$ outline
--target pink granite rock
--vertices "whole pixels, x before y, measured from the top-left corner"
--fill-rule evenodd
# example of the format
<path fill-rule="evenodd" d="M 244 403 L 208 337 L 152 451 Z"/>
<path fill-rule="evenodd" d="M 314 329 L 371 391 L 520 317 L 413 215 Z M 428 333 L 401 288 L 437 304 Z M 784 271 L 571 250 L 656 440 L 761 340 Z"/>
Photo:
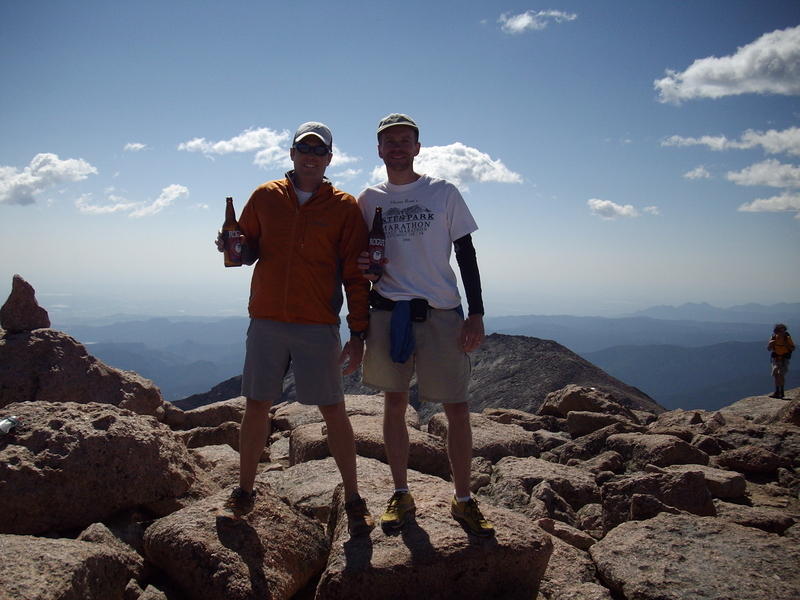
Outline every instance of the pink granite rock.
<path fill-rule="evenodd" d="M 19 275 L 13 275 L 11 294 L 0 309 L 0 325 L 8 334 L 12 334 L 37 329 L 50 327 L 50 321 L 47 311 L 38 305 L 33 287 Z"/>

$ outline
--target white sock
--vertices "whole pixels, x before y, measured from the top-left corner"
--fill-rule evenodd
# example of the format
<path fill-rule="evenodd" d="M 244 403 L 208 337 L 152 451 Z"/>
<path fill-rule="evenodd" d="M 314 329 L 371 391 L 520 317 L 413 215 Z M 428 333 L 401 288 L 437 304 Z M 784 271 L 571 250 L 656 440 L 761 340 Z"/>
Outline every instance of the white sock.
<path fill-rule="evenodd" d="M 468 495 L 464 497 L 460 497 L 456 495 L 456 500 L 459 502 L 467 502 L 471 499 L 471 495 Z"/>
<path fill-rule="evenodd" d="M 404 493 L 408 493 L 410 489 L 406 488 L 396 488 L 395 491 L 395 493 L 401 492 Z"/>

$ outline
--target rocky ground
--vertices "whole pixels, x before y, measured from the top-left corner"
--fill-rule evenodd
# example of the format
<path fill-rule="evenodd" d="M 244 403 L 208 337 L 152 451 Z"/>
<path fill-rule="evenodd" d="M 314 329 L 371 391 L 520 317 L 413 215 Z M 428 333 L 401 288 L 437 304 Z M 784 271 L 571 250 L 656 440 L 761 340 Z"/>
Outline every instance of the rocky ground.
<path fill-rule="evenodd" d="M 350 539 L 347 533 L 338 473 L 327 449 L 325 428 L 318 411 L 289 402 L 273 407 L 273 434 L 260 466 L 256 507 L 244 520 L 228 520 L 220 508 L 238 478 L 238 427 L 245 401 L 238 396 L 185 412 L 163 401 L 151 382 L 97 362 L 74 338 L 48 328 L 30 290 L 15 281 L 15 290 L 0 315 L 0 416 L 15 415 L 24 423 L 0 438 L 0 597 L 15 600 L 175 600 L 291 598 L 516 598 L 554 600 L 800 599 L 800 389 L 791 390 L 783 401 L 762 396 L 743 399 L 719 411 L 644 411 L 616 398 L 612 391 L 571 384 L 552 391 L 534 413 L 492 406 L 472 415 L 474 450 L 472 488 L 498 533 L 493 539 L 474 539 L 450 518 L 446 419 L 434 414 L 426 424 L 409 408 L 411 486 L 419 510 L 401 534 L 388 535 L 378 528 L 368 536 Z M 377 517 L 393 488 L 382 446 L 380 397 L 347 396 L 347 406 L 356 436 L 360 490 Z"/>

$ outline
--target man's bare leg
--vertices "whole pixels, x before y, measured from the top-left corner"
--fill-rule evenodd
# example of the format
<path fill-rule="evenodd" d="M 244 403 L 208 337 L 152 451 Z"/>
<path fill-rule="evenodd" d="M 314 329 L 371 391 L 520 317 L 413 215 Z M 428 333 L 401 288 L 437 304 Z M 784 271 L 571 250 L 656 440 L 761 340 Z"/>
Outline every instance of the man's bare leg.
<path fill-rule="evenodd" d="M 269 412 L 271 407 L 271 402 L 254 400 L 247 397 L 245 412 L 241 423 L 239 439 L 240 471 L 240 487 L 247 492 L 252 492 L 259 462 L 264 450 L 270 433 L 271 425 Z"/>
<path fill-rule="evenodd" d="M 383 427 L 385 449 L 394 482 L 395 489 L 407 488 L 407 472 L 409 452 L 409 439 L 405 416 L 409 398 L 408 392 L 384 392 L 385 401 Z"/>
<path fill-rule="evenodd" d="M 442 404 L 448 421 L 448 432 L 447 436 L 448 448 L 448 454 L 450 462 L 456 496 L 461 497 L 466 497 L 470 495 L 470 485 L 472 450 L 472 439 L 469 408 L 468 402 Z"/>
<path fill-rule="evenodd" d="M 356 458 L 354 436 L 351 424 L 346 412 L 345 403 L 341 402 L 335 405 L 319 406 L 320 411 L 326 422 L 327 430 L 328 446 L 340 472 L 344 487 L 345 501 L 349 501 L 359 497 L 357 481 Z"/>

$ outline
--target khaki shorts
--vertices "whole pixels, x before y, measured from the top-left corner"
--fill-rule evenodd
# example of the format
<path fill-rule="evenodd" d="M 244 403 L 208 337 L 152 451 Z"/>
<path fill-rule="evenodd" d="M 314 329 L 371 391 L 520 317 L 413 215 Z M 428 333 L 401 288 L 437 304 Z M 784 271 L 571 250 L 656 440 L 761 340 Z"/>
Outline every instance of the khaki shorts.
<path fill-rule="evenodd" d="M 371 309 L 369 328 L 363 365 L 363 383 L 382 391 L 397 392 L 407 392 L 413 375 L 416 370 L 420 401 L 447 403 L 466 402 L 471 368 L 470 359 L 460 346 L 459 337 L 463 320 L 456 310 L 429 309 L 426 322 L 413 324 L 415 343 L 415 351 L 405 363 L 394 363 L 390 355 L 390 333 L 391 311 Z"/>
<path fill-rule="evenodd" d="M 281 397 L 284 379 L 290 359 L 295 378 L 297 402 L 308 405 L 332 405 L 343 401 L 342 375 L 340 361 L 341 348 L 338 325 L 287 323 L 264 319 L 251 319 L 247 334 L 245 363 L 242 378 L 242 395 L 255 400 L 277 403 Z"/>

